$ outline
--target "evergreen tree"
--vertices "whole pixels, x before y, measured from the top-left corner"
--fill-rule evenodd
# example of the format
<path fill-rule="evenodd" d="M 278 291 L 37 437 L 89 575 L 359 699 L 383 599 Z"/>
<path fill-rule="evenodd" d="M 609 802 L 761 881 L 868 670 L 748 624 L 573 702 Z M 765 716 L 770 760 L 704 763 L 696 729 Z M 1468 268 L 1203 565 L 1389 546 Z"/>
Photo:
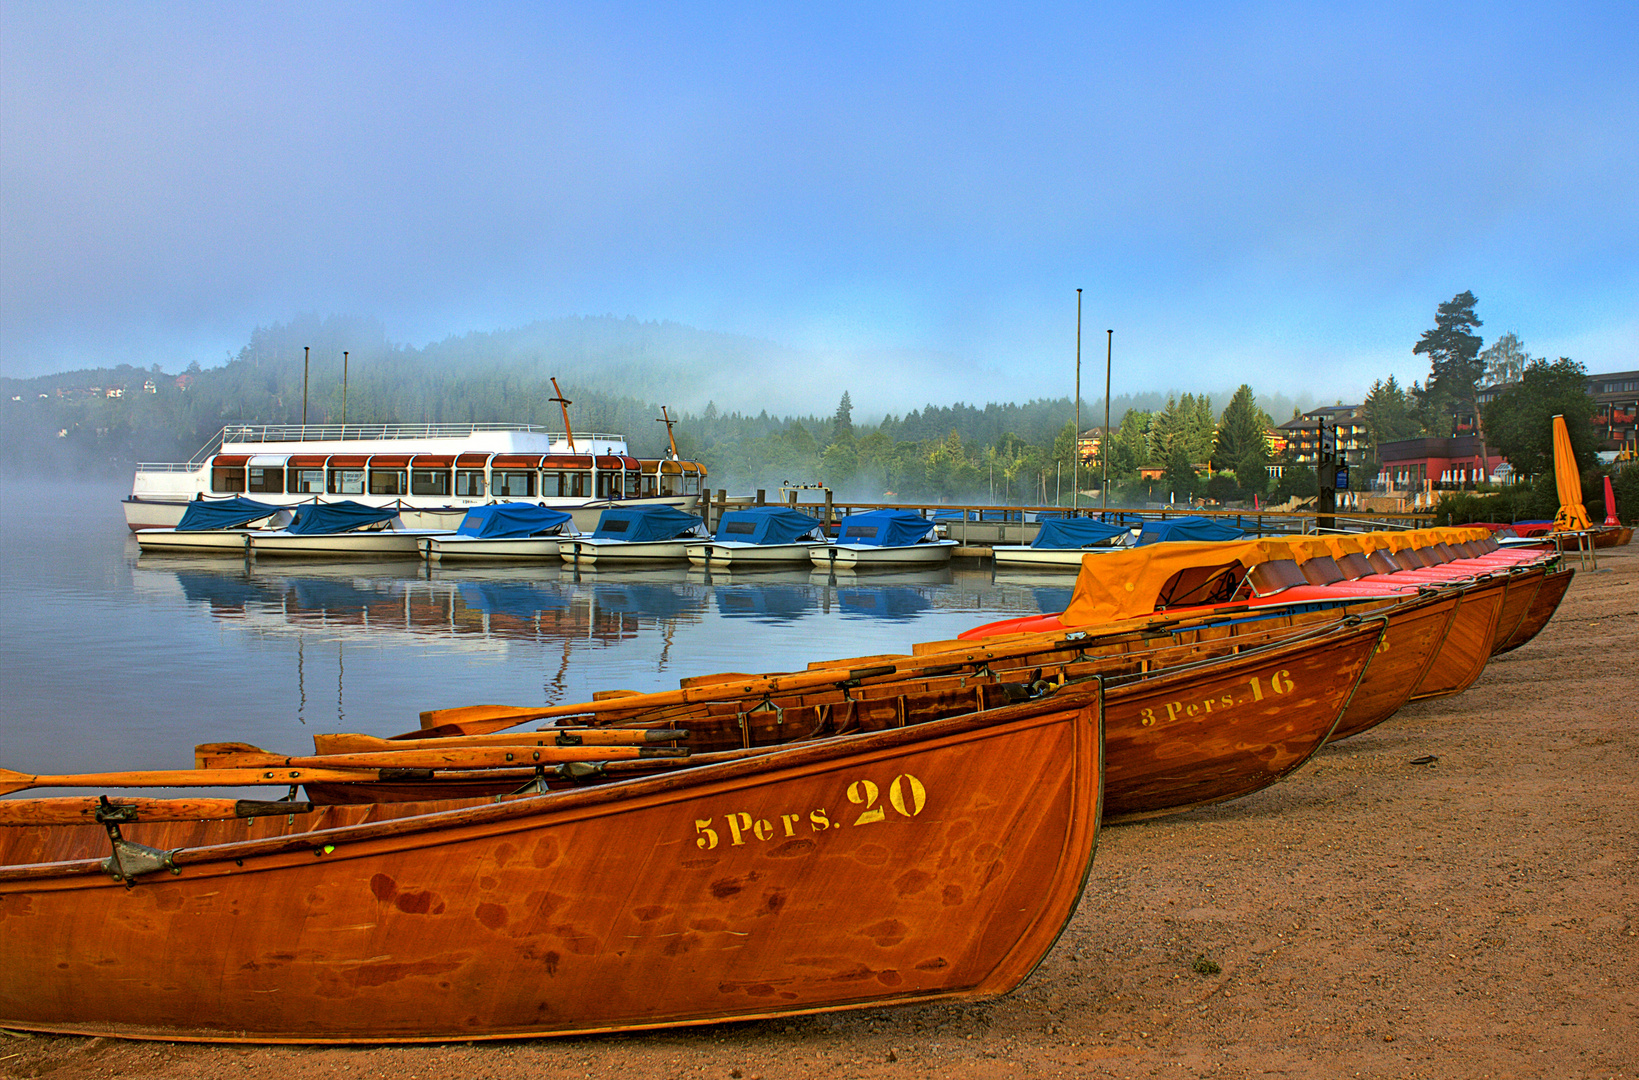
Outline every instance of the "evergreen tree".
<path fill-rule="evenodd" d="M 834 440 L 852 439 L 854 434 L 851 416 L 852 407 L 849 393 L 845 390 L 833 418 L 832 429 L 832 435 Z"/>
<path fill-rule="evenodd" d="M 1267 444 L 1264 432 L 1272 425 L 1269 417 L 1257 406 L 1255 397 L 1249 385 L 1244 384 L 1237 389 L 1219 421 L 1216 443 L 1212 455 L 1213 469 L 1239 471 L 1243 463 L 1254 461 L 1261 466 L 1267 459 Z"/>
<path fill-rule="evenodd" d="M 1477 389 L 1485 367 L 1479 356 L 1482 339 L 1469 331 L 1482 325 L 1474 311 L 1478 299 L 1469 291 L 1464 291 L 1448 302 L 1437 306 L 1436 327 L 1425 332 L 1413 348 L 1414 355 L 1427 354 L 1432 364 L 1427 392 L 1436 393 L 1463 407 L 1475 418 L 1475 432 L 1481 443 L 1482 457 L 1486 452 L 1485 434 L 1477 401 Z"/>

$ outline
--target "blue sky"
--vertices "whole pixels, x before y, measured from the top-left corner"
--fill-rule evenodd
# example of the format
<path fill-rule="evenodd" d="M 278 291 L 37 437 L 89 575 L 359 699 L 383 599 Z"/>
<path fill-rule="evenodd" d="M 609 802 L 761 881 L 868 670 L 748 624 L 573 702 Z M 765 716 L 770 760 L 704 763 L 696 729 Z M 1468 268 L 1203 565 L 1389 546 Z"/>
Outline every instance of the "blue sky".
<path fill-rule="evenodd" d="M 214 364 L 240 348 L 252 328 L 309 311 L 377 316 L 406 344 L 566 315 L 615 313 L 761 337 L 812 351 L 817 408 L 829 408 L 844 377 L 855 400 L 897 410 L 929 401 L 1015 400 L 1070 391 L 1077 286 L 1084 288 L 1085 350 L 1102 355 L 1104 329 L 1115 328 L 1115 391 L 1233 388 L 1356 399 L 1376 377 L 1423 378 L 1427 362 L 1409 351 L 1440 303 L 1465 288 L 1478 294 L 1486 341 L 1512 329 L 1534 355 L 1569 355 L 1596 371 L 1639 367 L 1639 5 L 1104 4 L 1071 6 L 676 4 L 85 6 L 7 2 L 0 10 L 0 369 L 13 376 L 102 363 Z"/>

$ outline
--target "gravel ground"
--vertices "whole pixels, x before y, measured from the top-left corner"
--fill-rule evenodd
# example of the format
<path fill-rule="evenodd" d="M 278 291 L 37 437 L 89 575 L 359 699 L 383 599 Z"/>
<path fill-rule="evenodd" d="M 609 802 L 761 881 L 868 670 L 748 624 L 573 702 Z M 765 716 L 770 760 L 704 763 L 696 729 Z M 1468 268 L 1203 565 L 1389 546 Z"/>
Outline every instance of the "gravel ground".
<path fill-rule="evenodd" d="M 1639 546 L 1602 551 L 1598 573 L 1579 573 L 1557 616 L 1533 643 L 1495 660 L 1465 695 L 1409 707 L 1381 727 L 1326 750 L 1286 783 L 1222 807 L 1106 830 L 1081 909 L 1039 970 L 1012 996 L 976 1005 L 910 1007 L 624 1036 L 406 1048 L 253 1048 L 0 1035 L 0 1076 L 188 1078 L 389 1077 L 393 1080 L 532 1076 L 765 1078 L 1076 1077 L 1635 1077 L 1639 1062 Z"/>

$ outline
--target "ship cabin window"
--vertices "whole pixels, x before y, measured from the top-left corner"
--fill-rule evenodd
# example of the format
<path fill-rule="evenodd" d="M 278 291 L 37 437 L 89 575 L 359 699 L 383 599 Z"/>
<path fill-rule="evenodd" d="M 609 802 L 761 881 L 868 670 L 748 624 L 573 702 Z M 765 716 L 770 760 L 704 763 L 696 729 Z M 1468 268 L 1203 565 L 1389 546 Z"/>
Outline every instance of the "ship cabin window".
<path fill-rule="evenodd" d="M 629 471 L 624 474 L 625 478 L 625 498 L 634 499 L 642 497 L 642 475 L 635 471 Z"/>
<path fill-rule="evenodd" d="M 413 469 L 411 473 L 411 495 L 448 496 L 450 492 L 450 471 L 446 469 Z"/>
<path fill-rule="evenodd" d="M 622 490 L 619 486 L 620 473 L 603 471 L 596 475 L 596 497 L 600 499 L 619 498 Z"/>
<path fill-rule="evenodd" d="M 535 481 L 536 477 L 534 471 L 500 471 L 493 473 L 493 490 L 496 497 L 513 498 L 534 498 Z"/>
<path fill-rule="evenodd" d="M 323 494 L 325 489 L 323 469 L 312 468 L 293 470 L 291 493 L 306 494 Z"/>
<path fill-rule="evenodd" d="M 242 466 L 236 467 L 215 467 L 212 471 L 212 492 L 243 493 L 246 489 L 246 469 Z"/>
<path fill-rule="evenodd" d="M 253 466 L 248 468 L 248 476 L 247 491 L 257 493 L 283 493 L 285 478 L 283 467 L 263 467 Z"/>
<path fill-rule="evenodd" d="M 691 473 L 682 476 L 682 494 L 689 495 L 700 495 L 702 478 L 698 473 Z"/>
<path fill-rule="evenodd" d="M 369 473 L 369 493 L 373 495 L 400 496 L 407 494 L 406 473 L 403 469 L 371 469 Z"/>
<path fill-rule="evenodd" d="M 654 474 L 648 474 L 643 476 L 643 482 L 642 497 L 647 498 L 653 498 L 659 496 L 658 477 Z"/>
<path fill-rule="evenodd" d="M 463 497 L 482 498 L 485 493 L 485 477 L 482 470 L 457 470 L 455 474 L 455 493 L 457 497 Z"/>
<path fill-rule="evenodd" d="M 333 494 L 365 494 L 365 469 L 340 468 L 329 470 L 328 493 Z"/>
<path fill-rule="evenodd" d="M 546 470 L 541 473 L 541 496 L 546 497 L 573 497 L 586 498 L 589 488 L 589 473 L 582 471 L 564 471 Z"/>

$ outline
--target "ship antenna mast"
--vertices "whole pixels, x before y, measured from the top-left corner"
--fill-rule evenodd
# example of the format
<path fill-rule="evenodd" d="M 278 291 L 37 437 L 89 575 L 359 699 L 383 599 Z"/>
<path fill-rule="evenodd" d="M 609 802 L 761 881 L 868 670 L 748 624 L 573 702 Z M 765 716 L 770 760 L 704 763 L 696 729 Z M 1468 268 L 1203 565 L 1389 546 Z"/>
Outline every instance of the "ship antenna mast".
<path fill-rule="evenodd" d="M 661 405 L 662 417 L 655 420 L 665 424 L 667 428 L 667 433 L 670 449 L 670 457 L 672 461 L 680 460 L 673 431 L 676 421 L 669 417 L 666 405 Z"/>
<path fill-rule="evenodd" d="M 550 377 L 556 396 L 549 399 L 560 404 L 569 451 L 573 454 L 576 450 L 568 413 L 568 406 L 573 403 L 564 397 L 554 377 Z"/>

